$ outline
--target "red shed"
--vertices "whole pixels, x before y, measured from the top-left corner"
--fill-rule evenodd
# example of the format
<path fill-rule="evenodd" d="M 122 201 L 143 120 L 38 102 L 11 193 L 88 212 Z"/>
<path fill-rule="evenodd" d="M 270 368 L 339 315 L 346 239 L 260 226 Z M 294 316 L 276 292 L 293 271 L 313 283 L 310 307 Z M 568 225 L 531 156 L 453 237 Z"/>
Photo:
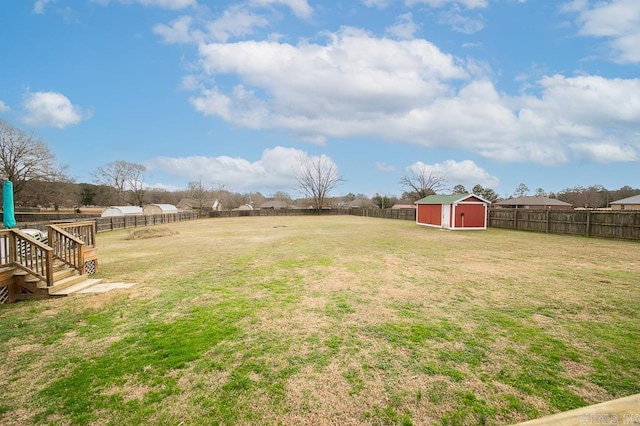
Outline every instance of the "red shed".
<path fill-rule="evenodd" d="M 434 195 L 423 198 L 415 202 L 417 206 L 416 223 L 419 225 L 456 230 L 486 230 L 488 217 L 488 206 L 492 203 L 474 194 L 455 194 L 453 195 Z"/>

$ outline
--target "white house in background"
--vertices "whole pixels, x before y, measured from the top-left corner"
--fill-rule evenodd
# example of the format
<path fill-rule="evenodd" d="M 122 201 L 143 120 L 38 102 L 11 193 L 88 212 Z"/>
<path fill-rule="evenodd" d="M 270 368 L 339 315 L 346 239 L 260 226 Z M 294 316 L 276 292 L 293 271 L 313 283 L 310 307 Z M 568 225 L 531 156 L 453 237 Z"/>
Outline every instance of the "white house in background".
<path fill-rule="evenodd" d="M 136 206 L 112 206 L 107 208 L 102 212 L 101 217 L 111 217 L 132 216 L 139 216 L 143 215 L 143 208 Z"/>

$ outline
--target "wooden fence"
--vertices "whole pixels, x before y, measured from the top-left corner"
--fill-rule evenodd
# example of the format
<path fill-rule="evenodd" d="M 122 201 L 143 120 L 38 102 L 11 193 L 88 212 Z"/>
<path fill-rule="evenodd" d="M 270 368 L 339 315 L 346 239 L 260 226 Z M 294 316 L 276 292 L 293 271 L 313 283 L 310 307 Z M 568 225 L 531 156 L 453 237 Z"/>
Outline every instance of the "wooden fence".
<path fill-rule="evenodd" d="M 564 211 L 517 209 L 489 209 L 488 227 L 572 235 L 583 235 L 589 237 L 595 237 L 640 240 L 640 212 L 600 211 L 582 210 Z M 415 221 L 416 217 L 416 211 L 412 209 L 323 209 L 321 215 L 347 215 Z M 318 215 L 317 210 L 299 209 L 268 209 L 268 210 L 210 212 L 210 217 L 274 216 L 311 215 Z"/>
<path fill-rule="evenodd" d="M 560 234 L 581 235 L 588 237 L 595 237 L 640 240 L 640 211 L 636 212 L 585 210 L 564 211 L 517 209 L 491 209 L 489 216 L 489 227 Z"/>
<path fill-rule="evenodd" d="M 96 225 L 96 232 L 104 232 L 128 228 L 142 227 L 198 219 L 198 213 L 194 212 L 179 212 L 175 214 L 144 215 L 134 216 L 117 216 L 109 217 L 73 218 L 50 221 L 30 222 L 18 223 L 18 227 L 22 229 L 28 228 L 41 230 L 46 232 L 48 224 L 55 223 L 61 223 L 95 221 Z"/>
<path fill-rule="evenodd" d="M 403 220 L 407 220 L 416 221 L 416 209 L 353 209 L 350 213 L 351 215 L 355 215 L 368 217 L 381 218 Z"/>
<path fill-rule="evenodd" d="M 394 219 L 411 220 L 415 221 L 415 210 L 403 209 L 400 210 L 396 209 L 323 209 L 320 214 L 323 215 L 350 215 L 381 218 Z M 209 217 L 230 217 L 261 216 L 316 216 L 320 213 L 314 209 L 264 209 L 262 210 L 223 211 L 218 212 L 216 211 L 209 213 Z"/>
<path fill-rule="evenodd" d="M 247 217 L 270 216 L 316 216 L 319 214 L 317 210 L 313 209 L 262 209 L 258 210 L 245 210 L 223 211 L 214 211 L 209 213 L 209 217 Z M 347 215 L 351 214 L 349 209 L 323 209 L 320 214 L 325 215 Z"/>
<path fill-rule="evenodd" d="M 179 212 L 174 214 L 143 215 L 129 216 L 123 216 L 101 217 L 95 219 L 96 223 L 97 232 L 106 232 L 120 229 L 141 227 L 193 220 L 198 219 L 198 213 L 192 212 Z"/>

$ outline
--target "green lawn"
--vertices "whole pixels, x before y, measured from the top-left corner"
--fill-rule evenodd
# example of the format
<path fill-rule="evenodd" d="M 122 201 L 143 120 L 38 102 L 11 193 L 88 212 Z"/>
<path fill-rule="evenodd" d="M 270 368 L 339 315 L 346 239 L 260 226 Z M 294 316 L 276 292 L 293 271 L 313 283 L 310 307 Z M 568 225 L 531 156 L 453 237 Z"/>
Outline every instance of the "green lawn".
<path fill-rule="evenodd" d="M 119 425 L 280 424 L 403 424 L 508 424 L 640 392 L 640 245 L 636 242 L 602 240 L 491 229 L 485 232 L 452 232 L 419 227 L 411 222 L 345 216 L 208 219 L 169 225 L 176 235 L 132 240 L 125 231 L 98 234 L 100 277 L 107 281 L 137 283 L 131 289 L 0 306 L 0 424 L 115 424 Z"/>

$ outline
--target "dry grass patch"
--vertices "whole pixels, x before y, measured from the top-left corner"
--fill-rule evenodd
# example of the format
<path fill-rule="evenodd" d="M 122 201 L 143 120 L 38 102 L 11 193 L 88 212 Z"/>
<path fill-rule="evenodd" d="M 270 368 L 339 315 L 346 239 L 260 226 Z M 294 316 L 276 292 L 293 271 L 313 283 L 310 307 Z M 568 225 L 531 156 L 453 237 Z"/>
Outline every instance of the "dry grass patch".
<path fill-rule="evenodd" d="M 136 230 L 127 235 L 126 240 L 137 240 L 162 237 L 170 236 L 178 234 L 178 232 L 169 228 L 165 227 L 149 227 Z"/>

